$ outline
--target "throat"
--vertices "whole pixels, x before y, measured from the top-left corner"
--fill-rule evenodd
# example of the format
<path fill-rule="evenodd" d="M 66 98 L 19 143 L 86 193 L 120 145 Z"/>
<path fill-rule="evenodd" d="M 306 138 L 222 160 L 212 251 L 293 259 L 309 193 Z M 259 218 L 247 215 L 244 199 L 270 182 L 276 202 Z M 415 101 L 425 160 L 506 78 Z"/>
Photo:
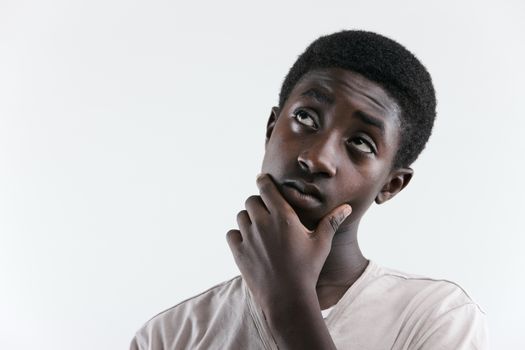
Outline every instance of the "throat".
<path fill-rule="evenodd" d="M 368 265 L 369 260 L 364 257 L 359 247 L 356 237 L 349 237 L 342 233 L 338 233 L 334 238 L 331 251 L 321 271 L 316 287 L 316 291 L 321 309 L 325 309 L 336 304 L 346 292 L 364 272 Z"/>
<path fill-rule="evenodd" d="M 356 269 L 356 272 L 348 276 L 348 279 L 339 282 L 335 281 L 336 282 L 331 283 L 327 281 L 319 281 L 316 288 L 319 304 L 322 310 L 326 309 L 338 303 L 339 301 L 352 285 L 357 281 L 364 271 L 368 265 L 369 261 L 365 259 L 364 264 L 358 269 Z"/>

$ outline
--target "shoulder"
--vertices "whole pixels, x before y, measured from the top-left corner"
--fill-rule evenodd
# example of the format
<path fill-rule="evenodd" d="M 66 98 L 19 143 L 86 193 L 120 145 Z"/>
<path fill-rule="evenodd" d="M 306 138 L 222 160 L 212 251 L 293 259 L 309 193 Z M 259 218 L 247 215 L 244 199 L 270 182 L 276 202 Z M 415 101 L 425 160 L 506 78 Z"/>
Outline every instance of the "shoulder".
<path fill-rule="evenodd" d="M 216 285 L 199 294 L 185 300 L 159 313 L 146 322 L 137 332 L 132 342 L 132 349 L 145 349 L 156 343 L 165 345 L 175 339 L 181 340 L 192 336 L 192 332 L 195 332 L 194 325 L 200 325 L 203 330 L 207 327 L 211 320 L 218 320 L 225 315 L 232 316 L 232 310 L 236 308 L 240 313 L 242 308 L 237 306 L 244 305 L 245 293 L 241 277 L 237 276 L 229 280 Z"/>
<path fill-rule="evenodd" d="M 412 345 L 418 349 L 432 349 L 440 346 L 445 348 L 464 349 L 487 349 L 487 334 L 486 313 L 458 283 L 445 279 L 440 279 L 411 274 L 388 268 L 377 266 L 375 283 L 383 285 L 384 289 L 397 305 L 403 316 L 403 322 L 413 336 Z"/>
<path fill-rule="evenodd" d="M 395 290 L 399 290 L 399 293 L 406 295 L 409 299 L 417 299 L 420 304 L 429 306 L 433 305 L 436 311 L 443 312 L 451 311 L 456 308 L 469 305 L 481 314 L 485 314 L 484 310 L 474 301 L 464 288 L 457 283 L 447 279 L 434 278 L 408 273 L 393 269 L 384 267 L 377 265 L 377 278 L 391 287 L 391 291 L 395 293 Z"/>
<path fill-rule="evenodd" d="M 231 300 L 237 298 L 242 298 L 242 280 L 240 276 L 238 276 L 218 284 L 167 309 L 152 317 L 145 325 L 147 327 L 157 323 L 161 323 L 168 319 L 186 318 L 189 313 L 194 314 L 200 314 L 214 312 L 217 305 L 223 298 L 227 298 Z"/>
<path fill-rule="evenodd" d="M 206 307 L 213 307 L 215 302 L 225 297 L 229 298 L 242 297 L 243 290 L 242 289 L 242 281 L 241 276 L 236 276 L 236 277 L 213 286 L 208 289 L 173 306 L 161 312 L 150 319 L 146 324 L 180 313 L 189 308 L 193 310 L 197 309 L 201 311 L 206 311 Z M 203 307 L 200 310 L 199 307 Z"/>

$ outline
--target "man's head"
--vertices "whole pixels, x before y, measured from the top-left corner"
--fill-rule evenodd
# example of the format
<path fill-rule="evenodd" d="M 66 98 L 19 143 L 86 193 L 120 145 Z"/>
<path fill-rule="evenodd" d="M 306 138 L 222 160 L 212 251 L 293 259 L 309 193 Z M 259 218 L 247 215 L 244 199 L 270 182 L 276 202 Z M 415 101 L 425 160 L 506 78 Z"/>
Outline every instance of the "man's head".
<path fill-rule="evenodd" d="M 393 41 L 377 34 L 359 31 L 344 31 L 320 38 L 313 42 L 294 64 L 285 79 L 280 94 L 279 107 L 273 107 L 267 127 L 266 151 L 261 172 L 270 173 L 286 198 L 292 205 L 305 225 L 312 228 L 323 215 L 342 203 L 349 203 L 353 208 L 351 221 L 357 223 L 372 202 L 382 203 L 397 194 L 410 180 L 413 171 L 408 166 L 415 160 L 429 138 L 435 115 L 435 95 L 430 76 L 420 62 L 405 48 Z M 314 195 L 304 197 L 301 192 Z"/>
<path fill-rule="evenodd" d="M 362 31 L 344 31 L 321 37 L 314 41 L 296 61 L 288 73 L 282 85 L 279 97 L 279 107 L 282 108 L 292 90 L 299 80 L 309 71 L 321 68 L 341 68 L 359 73 L 370 80 L 379 84 L 397 103 L 401 110 L 400 118 L 401 122 L 401 142 L 393 167 L 407 167 L 413 163 L 424 148 L 430 136 L 435 117 L 436 99 L 431 77 L 425 68 L 415 56 L 400 44 L 390 39 L 375 33 Z"/>

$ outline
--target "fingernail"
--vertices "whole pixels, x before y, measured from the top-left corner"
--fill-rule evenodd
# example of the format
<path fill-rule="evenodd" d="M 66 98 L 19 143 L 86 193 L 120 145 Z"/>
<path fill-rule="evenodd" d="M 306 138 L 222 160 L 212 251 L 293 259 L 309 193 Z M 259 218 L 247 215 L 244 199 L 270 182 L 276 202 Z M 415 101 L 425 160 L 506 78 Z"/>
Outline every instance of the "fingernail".
<path fill-rule="evenodd" d="M 256 176 L 256 180 L 258 180 L 265 174 L 261 173 Z"/>
<path fill-rule="evenodd" d="M 347 216 L 351 214 L 352 210 L 351 206 L 347 205 L 344 210 L 344 215 Z"/>

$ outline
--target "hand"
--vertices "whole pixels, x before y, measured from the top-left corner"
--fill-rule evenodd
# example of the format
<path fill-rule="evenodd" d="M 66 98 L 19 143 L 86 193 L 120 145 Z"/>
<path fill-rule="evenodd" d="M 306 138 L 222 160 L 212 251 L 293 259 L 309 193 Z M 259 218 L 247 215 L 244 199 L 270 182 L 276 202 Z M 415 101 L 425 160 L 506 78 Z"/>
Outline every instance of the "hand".
<path fill-rule="evenodd" d="M 261 196 L 250 196 L 245 203 L 246 210 L 239 211 L 237 218 L 239 230 L 230 230 L 227 234 L 227 239 L 235 260 L 248 287 L 263 310 L 274 306 L 277 300 L 281 303 L 293 300 L 301 295 L 316 296 L 315 289 L 320 272 L 330 251 L 332 239 L 339 226 L 351 212 L 351 207 L 346 204 L 337 207 L 321 219 L 316 229 L 312 231 L 304 226 L 291 206 L 282 196 L 269 175 L 262 175 L 257 178 L 257 183 Z"/>

